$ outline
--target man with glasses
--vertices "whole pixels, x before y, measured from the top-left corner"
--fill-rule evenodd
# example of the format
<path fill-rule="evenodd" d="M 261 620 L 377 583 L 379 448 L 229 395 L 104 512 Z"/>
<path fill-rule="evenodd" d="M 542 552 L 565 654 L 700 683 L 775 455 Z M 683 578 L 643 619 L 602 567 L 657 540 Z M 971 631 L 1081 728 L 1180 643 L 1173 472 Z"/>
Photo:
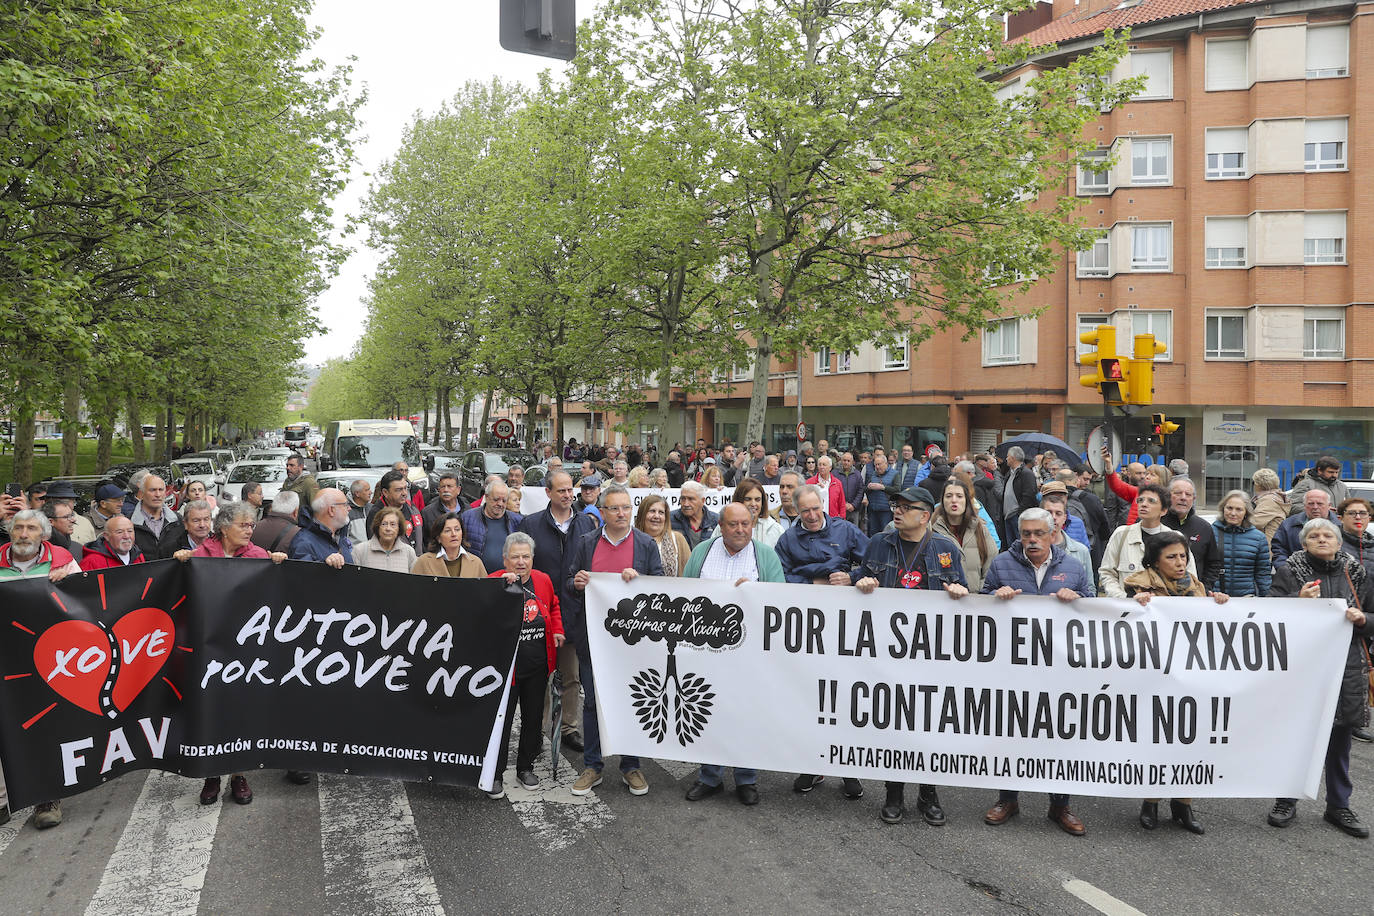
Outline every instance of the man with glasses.
<path fill-rule="evenodd" d="M 349 523 L 348 499 L 340 490 L 330 487 L 320 489 L 311 508 L 313 517 L 309 526 L 300 531 L 290 542 L 288 553 L 289 559 L 324 563 L 337 569 L 352 561 L 352 543 L 343 531 Z"/>
<path fill-rule="evenodd" d="M 1082 597 L 1095 597 L 1095 590 L 1083 565 L 1053 543 L 1057 533 L 1054 520 L 1050 513 L 1038 507 L 1021 510 L 1017 522 L 1018 540 L 992 560 L 981 593 L 994 595 L 1001 600 L 1011 600 L 1022 594 L 1052 595 L 1067 603 Z M 1082 820 L 1069 809 L 1069 795 L 1051 793 L 1048 818 L 1069 834 L 1081 837 L 1086 831 Z M 1004 824 L 1019 812 L 1018 791 L 1002 789 L 997 801 L 985 816 L 985 822 L 993 827 Z"/>
<path fill-rule="evenodd" d="M 1300 479 L 1296 480 L 1289 494 L 1289 515 L 1300 514 L 1305 508 L 1305 495 L 1313 489 L 1323 491 L 1328 495 L 1330 505 L 1338 506 L 1351 495 L 1348 486 L 1340 480 L 1341 462 L 1331 456 L 1322 456 Z"/>
<path fill-rule="evenodd" d="M 925 488 L 913 485 L 890 497 L 890 507 L 895 529 L 878 532 L 869 540 L 862 562 L 856 572 L 856 586 L 862 594 L 870 594 L 877 587 L 944 591 L 954 600 L 969 594 L 962 563 L 960 546 L 950 539 L 934 531 L 929 523 L 936 502 Z M 928 825 L 941 827 L 946 821 L 935 785 L 919 785 L 917 809 Z M 879 817 L 888 824 L 898 824 L 904 817 L 904 783 L 887 781 L 886 800 Z"/>
<path fill-rule="evenodd" d="M 75 560 L 80 562 L 84 555 L 84 546 L 74 540 L 73 535 L 77 517 L 72 507 L 50 499 L 41 510 L 51 524 L 51 534 L 49 539 L 52 543 L 70 552 Z"/>
<path fill-rule="evenodd" d="M 603 626 L 603 618 L 588 620 L 585 605 L 585 592 L 591 572 L 611 572 L 620 574 L 627 583 L 638 575 L 663 576 L 664 572 L 657 544 L 649 535 L 633 527 L 633 509 L 629 490 L 613 483 L 605 489 L 602 508 L 605 523 L 599 529 L 583 534 L 572 547 L 564 583 L 569 600 L 561 607 L 565 630 L 575 644 L 583 693 L 583 714 L 584 768 L 571 789 L 573 796 L 584 796 L 601 783 L 604 764 L 601 752 L 592 661 L 589 648 L 588 626 Z M 632 795 L 646 795 L 649 788 L 638 757 L 622 755 L 620 765 L 623 782 Z"/>

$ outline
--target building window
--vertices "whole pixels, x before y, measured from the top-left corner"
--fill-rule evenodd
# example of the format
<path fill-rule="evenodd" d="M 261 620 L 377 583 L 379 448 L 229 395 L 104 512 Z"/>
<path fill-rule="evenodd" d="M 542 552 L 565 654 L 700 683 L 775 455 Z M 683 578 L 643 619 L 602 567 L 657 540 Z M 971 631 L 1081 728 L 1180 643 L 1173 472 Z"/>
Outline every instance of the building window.
<path fill-rule="evenodd" d="M 1248 39 L 1231 39 L 1229 40 L 1211 40 L 1206 43 L 1206 91 L 1216 91 L 1244 89 L 1249 86 L 1248 69 Z"/>
<path fill-rule="evenodd" d="M 1170 141 L 1166 139 L 1142 139 L 1136 138 L 1131 140 L 1132 156 L 1132 184 L 1137 185 L 1168 184 L 1170 180 Z"/>
<path fill-rule="evenodd" d="M 1304 358 L 1326 358 L 1337 359 L 1344 358 L 1344 319 L 1333 317 L 1310 317 L 1303 320 Z"/>
<path fill-rule="evenodd" d="M 1132 76 L 1146 76 L 1146 84 L 1135 98 L 1136 100 L 1172 99 L 1172 52 L 1168 49 L 1145 51 L 1134 51 L 1129 54 Z"/>
<path fill-rule="evenodd" d="M 836 373 L 847 373 L 851 371 L 853 353 L 850 351 L 841 351 L 837 354 L 836 365 Z"/>
<path fill-rule="evenodd" d="M 1334 212 L 1308 213 L 1304 215 L 1304 264 L 1346 264 L 1344 246 L 1346 231 L 1346 215 L 1344 211 Z"/>
<path fill-rule="evenodd" d="M 1310 79 L 1340 77 L 1348 76 L 1348 48 L 1349 28 L 1347 24 L 1338 26 L 1308 27 L 1306 31 L 1306 77 Z"/>
<path fill-rule="evenodd" d="M 826 375 L 832 373 L 831 360 L 832 352 L 829 347 L 823 346 L 816 351 L 815 356 L 815 375 Z"/>
<path fill-rule="evenodd" d="M 909 356 L 908 335 L 903 335 L 894 345 L 883 347 L 883 369 L 887 370 L 900 369 L 907 369 L 909 365 Z"/>
<path fill-rule="evenodd" d="M 1247 266 L 1246 250 L 1248 235 L 1248 220 L 1244 217 L 1225 217 L 1223 218 L 1206 218 L 1205 223 L 1205 267 L 1210 268 L 1243 268 Z"/>
<path fill-rule="evenodd" d="M 1170 267 L 1171 245 L 1171 226 L 1167 224 L 1132 225 L 1132 271 L 1168 271 Z"/>
<path fill-rule="evenodd" d="M 1109 173 L 1105 164 L 1110 150 L 1100 148 L 1084 153 L 1078 169 L 1078 190 L 1080 194 L 1094 194 L 1107 193 L 1109 189 L 1108 183 Z"/>
<path fill-rule="evenodd" d="M 1109 239 L 1104 236 L 1094 240 L 1092 247 L 1077 254 L 1077 276 L 1082 277 L 1105 277 L 1109 275 L 1110 257 Z"/>
<path fill-rule="evenodd" d="M 1217 311 L 1206 314 L 1206 342 L 1205 357 L 1209 359 L 1242 359 L 1246 358 L 1245 329 L 1245 313 L 1241 311 Z"/>
<path fill-rule="evenodd" d="M 1016 363 L 1020 360 L 1019 330 L 1019 318 L 1011 318 L 990 322 L 984 330 L 984 365 L 994 365 Z"/>
<path fill-rule="evenodd" d="M 1205 144 L 1206 152 L 1206 179 L 1231 179 L 1247 177 L 1246 164 L 1246 155 L 1248 144 L 1248 132 L 1246 128 L 1214 128 L 1206 130 Z"/>
<path fill-rule="evenodd" d="M 1108 313 L 1079 313 L 1077 317 L 1078 344 L 1076 356 L 1081 357 L 1091 352 L 1095 352 L 1095 348 L 1091 344 L 1086 344 L 1081 341 L 1081 335 L 1095 330 L 1105 324 L 1111 324 L 1112 315 Z"/>
<path fill-rule="evenodd" d="M 1305 130 L 1304 164 L 1306 171 L 1342 170 L 1346 168 L 1346 146 L 1347 118 L 1307 120 Z"/>
<path fill-rule="evenodd" d="M 1157 342 L 1165 344 L 1166 350 L 1155 358 L 1161 360 L 1170 360 L 1172 347 L 1171 334 L 1171 312 L 1166 310 L 1132 310 L 1128 313 L 1130 316 L 1132 339 L 1137 335 L 1152 334 Z"/>

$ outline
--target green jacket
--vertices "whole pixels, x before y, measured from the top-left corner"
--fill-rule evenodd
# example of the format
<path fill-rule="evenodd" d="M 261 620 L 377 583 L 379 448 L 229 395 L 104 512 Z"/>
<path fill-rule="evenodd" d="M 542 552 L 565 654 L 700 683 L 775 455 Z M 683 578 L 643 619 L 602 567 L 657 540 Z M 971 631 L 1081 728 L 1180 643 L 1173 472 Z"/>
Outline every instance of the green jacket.
<path fill-rule="evenodd" d="M 754 538 L 753 542 L 760 582 L 786 582 L 781 562 L 773 548 Z M 712 546 L 721 537 L 717 535 L 708 540 L 701 542 L 693 550 L 684 569 L 683 577 L 699 578 L 704 561 Z"/>

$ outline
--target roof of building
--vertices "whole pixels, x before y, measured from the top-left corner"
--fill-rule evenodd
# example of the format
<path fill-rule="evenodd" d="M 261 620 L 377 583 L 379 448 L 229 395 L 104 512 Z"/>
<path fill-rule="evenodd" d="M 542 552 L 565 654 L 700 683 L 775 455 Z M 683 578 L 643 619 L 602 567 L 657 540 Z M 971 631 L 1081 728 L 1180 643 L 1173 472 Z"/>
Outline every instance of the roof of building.
<path fill-rule="evenodd" d="M 1196 15 L 1202 13 L 1254 3 L 1254 0 L 1117 0 L 1101 8 L 1081 7 L 1013 40 L 1018 42 L 1026 41 L 1036 45 L 1055 43 L 1097 35 L 1109 29 L 1118 30 L 1137 25 Z"/>

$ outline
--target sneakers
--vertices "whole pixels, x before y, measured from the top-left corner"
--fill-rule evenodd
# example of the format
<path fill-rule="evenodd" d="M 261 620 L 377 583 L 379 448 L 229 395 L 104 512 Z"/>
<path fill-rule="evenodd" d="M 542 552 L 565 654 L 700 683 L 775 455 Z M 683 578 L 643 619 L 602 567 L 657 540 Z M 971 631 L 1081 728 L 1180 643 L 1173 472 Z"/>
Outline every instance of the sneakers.
<path fill-rule="evenodd" d="M 843 778 L 843 793 L 845 798 L 853 800 L 862 798 L 864 793 L 862 784 L 857 778 Z"/>
<path fill-rule="evenodd" d="M 538 778 L 532 770 L 522 770 L 517 772 L 517 779 L 521 786 L 529 790 L 535 790 L 539 788 L 540 782 Z"/>
<path fill-rule="evenodd" d="M 253 801 L 253 793 L 249 787 L 245 777 L 241 774 L 236 774 L 231 777 L 230 782 L 231 795 L 234 801 L 240 805 L 247 805 Z"/>
<path fill-rule="evenodd" d="M 62 811 L 60 801 L 49 801 L 41 803 L 36 806 L 33 820 L 35 825 L 39 829 L 47 829 L 62 824 Z"/>
<path fill-rule="evenodd" d="M 1369 829 L 1361 824 L 1355 813 L 1348 808 L 1341 808 L 1337 809 L 1328 809 L 1324 815 L 1324 819 L 1348 835 L 1357 838 L 1368 838 L 1370 834 Z"/>
<path fill-rule="evenodd" d="M 793 785 L 793 791 L 804 794 L 810 792 L 824 780 L 824 776 L 818 775 L 802 774 L 797 777 Z"/>
<path fill-rule="evenodd" d="M 1286 799 L 1277 799 L 1267 818 L 1269 825 L 1278 828 L 1286 828 L 1291 824 L 1296 815 L 1296 803 Z"/>
<path fill-rule="evenodd" d="M 585 768 L 571 787 L 571 794 L 575 796 L 585 796 L 602 783 L 602 775 L 600 771 L 590 768 Z"/>
<path fill-rule="evenodd" d="M 645 777 L 640 769 L 635 769 L 622 773 L 622 780 L 632 795 L 641 796 L 645 795 L 649 792 L 649 787 Z"/>
<path fill-rule="evenodd" d="M 210 777 L 205 780 L 200 796 L 200 805 L 211 805 L 218 801 L 219 796 L 221 789 L 221 777 Z"/>
<path fill-rule="evenodd" d="M 1357 728 L 1352 730 L 1352 738 L 1359 741 L 1366 742 L 1374 742 L 1374 735 L 1369 728 Z"/>
<path fill-rule="evenodd" d="M 494 781 L 492 789 L 486 792 L 487 796 L 491 799 L 500 799 L 505 797 L 505 792 L 502 777 L 497 776 Z"/>

